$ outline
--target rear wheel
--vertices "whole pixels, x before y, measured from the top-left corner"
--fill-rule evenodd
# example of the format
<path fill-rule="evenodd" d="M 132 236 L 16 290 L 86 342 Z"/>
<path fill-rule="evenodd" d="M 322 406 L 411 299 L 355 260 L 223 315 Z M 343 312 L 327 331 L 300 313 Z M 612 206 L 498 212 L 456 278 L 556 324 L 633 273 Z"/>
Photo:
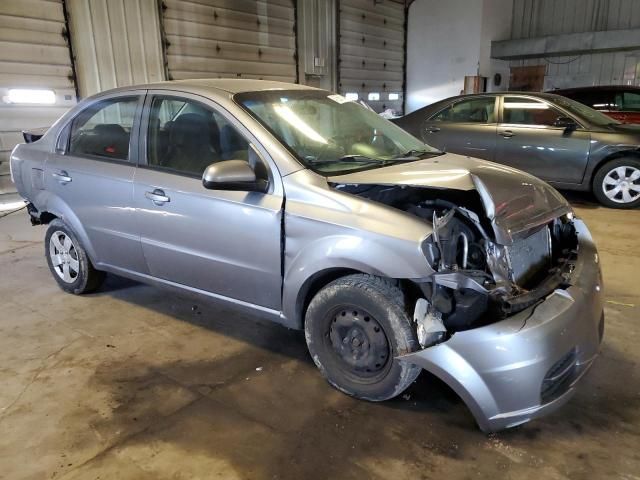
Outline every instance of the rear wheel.
<path fill-rule="evenodd" d="M 72 230 L 61 219 L 54 219 L 49 225 L 45 238 L 45 251 L 48 264 L 54 278 L 62 289 L 70 293 L 77 294 L 88 293 L 97 289 L 102 283 L 104 279 L 104 273 L 95 269 L 82 246 Z"/>
<path fill-rule="evenodd" d="M 640 160 L 633 157 L 623 157 L 608 162 L 598 169 L 594 177 L 593 186 L 594 193 L 599 202 L 607 207 L 623 209 L 634 208 L 640 205 Z"/>
<path fill-rule="evenodd" d="M 395 397 L 407 388 L 419 375 L 420 368 L 407 362 L 397 360 L 396 357 L 417 350 L 418 346 L 416 335 L 405 309 L 403 292 L 390 280 L 363 274 L 357 274 L 338 279 L 321 289 L 312 300 L 306 313 L 305 334 L 310 354 L 325 378 L 338 389 L 352 396 L 373 401 L 381 401 Z"/>

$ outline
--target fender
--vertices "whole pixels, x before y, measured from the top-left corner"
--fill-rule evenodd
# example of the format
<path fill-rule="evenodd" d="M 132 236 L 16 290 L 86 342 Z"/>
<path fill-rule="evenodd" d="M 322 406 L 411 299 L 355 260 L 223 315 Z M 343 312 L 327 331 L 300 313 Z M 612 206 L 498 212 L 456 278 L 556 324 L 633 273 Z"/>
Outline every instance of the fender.
<path fill-rule="evenodd" d="M 63 220 L 74 232 L 80 241 L 92 263 L 95 265 L 97 260 L 97 255 L 84 227 L 73 211 L 65 201 L 48 191 L 42 191 L 42 196 L 38 198 L 38 204 L 35 205 L 41 210 L 48 212 Z M 40 205 L 44 207 L 40 209 Z"/>
<path fill-rule="evenodd" d="M 305 284 L 319 273 L 339 269 L 351 270 L 390 278 L 401 279 L 422 278 L 429 275 L 433 272 L 421 250 L 419 241 L 410 242 L 390 237 L 370 238 L 355 233 L 349 234 L 328 235 L 306 243 L 302 248 L 296 248 L 300 239 L 288 236 L 285 254 L 285 267 L 283 287 L 283 314 L 294 328 L 302 328 L 303 322 L 299 295 L 306 292 Z M 287 225 L 294 223 L 308 223 L 308 219 L 289 219 Z"/>

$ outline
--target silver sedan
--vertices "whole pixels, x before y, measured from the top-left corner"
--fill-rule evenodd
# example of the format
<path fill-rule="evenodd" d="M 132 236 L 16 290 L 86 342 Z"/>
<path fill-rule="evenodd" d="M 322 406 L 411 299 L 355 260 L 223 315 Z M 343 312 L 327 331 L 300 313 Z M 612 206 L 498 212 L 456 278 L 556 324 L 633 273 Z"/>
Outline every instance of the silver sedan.
<path fill-rule="evenodd" d="M 11 156 L 12 179 L 25 199 L 33 224 L 48 224 L 44 246 L 51 275 L 63 290 L 77 295 L 97 289 L 107 271 L 304 330 L 310 354 L 324 376 L 336 388 L 358 398 L 379 402 L 400 395 L 425 368 L 448 383 L 466 402 L 482 430 L 491 431 L 520 424 L 559 407 L 568 400 L 597 355 L 604 327 L 600 269 L 597 252 L 587 229 L 560 194 L 541 180 L 511 168 L 435 150 L 367 109 L 330 92 L 297 85 L 243 80 L 205 80 L 162 83 L 114 90 L 86 99 L 56 122 L 40 139 L 16 147 Z"/>

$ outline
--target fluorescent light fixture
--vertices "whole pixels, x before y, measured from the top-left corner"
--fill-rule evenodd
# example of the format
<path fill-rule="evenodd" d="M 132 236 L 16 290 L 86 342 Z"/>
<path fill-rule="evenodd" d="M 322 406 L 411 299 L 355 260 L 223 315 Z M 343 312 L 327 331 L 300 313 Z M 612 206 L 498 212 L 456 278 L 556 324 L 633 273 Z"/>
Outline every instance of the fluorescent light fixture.
<path fill-rule="evenodd" d="M 358 95 L 359 94 L 354 92 L 350 92 L 345 94 L 345 97 L 347 101 L 357 101 L 359 97 Z"/>
<path fill-rule="evenodd" d="M 379 101 L 380 99 L 380 94 L 376 92 L 372 92 L 368 94 L 368 100 L 371 101 Z"/>
<path fill-rule="evenodd" d="M 56 102 L 55 94 L 53 90 L 39 89 L 9 89 L 7 99 L 9 103 L 28 104 L 43 104 L 50 105 Z"/>
<path fill-rule="evenodd" d="M 397 93 L 389 93 L 388 98 L 388 100 L 392 101 L 399 100 L 399 94 Z"/>

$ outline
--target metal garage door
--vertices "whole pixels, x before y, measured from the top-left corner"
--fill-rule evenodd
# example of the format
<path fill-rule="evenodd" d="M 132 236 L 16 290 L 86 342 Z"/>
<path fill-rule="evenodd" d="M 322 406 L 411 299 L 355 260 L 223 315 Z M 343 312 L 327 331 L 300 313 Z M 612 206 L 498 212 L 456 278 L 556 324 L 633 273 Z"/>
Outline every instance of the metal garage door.
<path fill-rule="evenodd" d="M 166 39 L 166 53 L 170 79 L 235 77 L 296 82 L 295 8 L 292 0 L 164 0 L 162 20 Z"/>
<path fill-rule="evenodd" d="M 77 102 L 69 49 L 65 34 L 65 18 L 61 0 L 24 0 L 20 1 L 0 1 L 0 175 L 8 174 L 8 157 L 12 148 L 22 140 L 21 129 L 49 126 L 71 106 Z M 21 103 L 25 101 L 34 101 L 35 97 L 29 92 L 19 92 L 23 89 L 42 89 L 53 90 L 56 100 L 44 98 L 41 103 L 31 104 Z"/>
<path fill-rule="evenodd" d="M 356 94 L 378 112 L 391 108 L 401 115 L 403 108 L 403 96 L 405 57 L 405 12 L 404 3 L 390 0 L 339 0 L 339 69 L 338 80 L 339 90 L 343 95 Z"/>

